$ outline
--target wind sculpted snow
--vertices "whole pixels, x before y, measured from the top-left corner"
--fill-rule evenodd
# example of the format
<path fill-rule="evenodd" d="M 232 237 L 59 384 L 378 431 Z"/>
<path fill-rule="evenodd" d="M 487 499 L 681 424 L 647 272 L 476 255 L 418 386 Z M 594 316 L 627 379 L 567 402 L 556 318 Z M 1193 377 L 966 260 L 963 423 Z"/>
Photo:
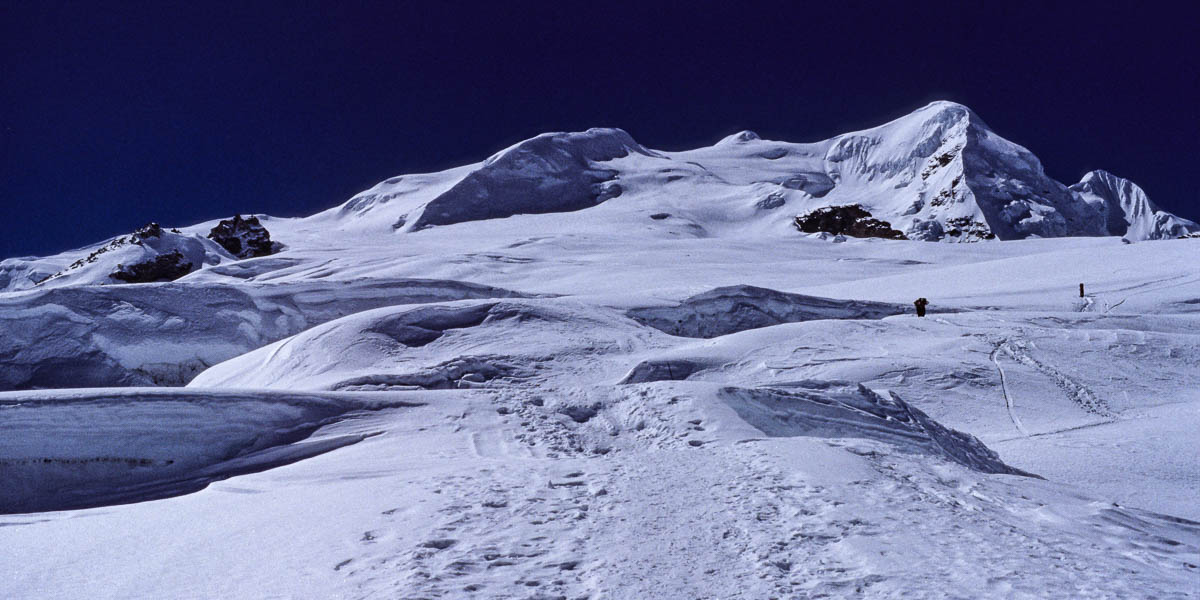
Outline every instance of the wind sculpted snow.
<path fill-rule="evenodd" d="M 750 286 L 728 286 L 684 299 L 678 306 L 637 308 L 629 311 L 628 315 L 639 322 L 673 335 L 687 337 L 710 338 L 746 330 L 793 322 L 823 319 L 875 319 L 907 312 L 907 308 L 901 305 L 875 302 L 850 301 L 783 293 L 778 291 Z"/>
<path fill-rule="evenodd" d="M 335 318 L 379 306 L 465 298 L 519 296 L 508 290 L 456 282 L 376 279 L 337 283 L 307 282 L 254 285 L 202 284 L 72 287 L 0 295 L 0 390 L 129 385 L 183 385 L 209 366 Z"/>
<path fill-rule="evenodd" d="M 626 351 L 654 343 L 655 335 L 614 311 L 572 300 L 533 300 L 475 301 L 395 307 L 362 312 L 323 325 L 210 368 L 190 383 L 191 387 L 248 387 L 313 390 L 430 389 L 467 388 L 558 379 L 604 368 L 606 362 L 622 361 Z"/>

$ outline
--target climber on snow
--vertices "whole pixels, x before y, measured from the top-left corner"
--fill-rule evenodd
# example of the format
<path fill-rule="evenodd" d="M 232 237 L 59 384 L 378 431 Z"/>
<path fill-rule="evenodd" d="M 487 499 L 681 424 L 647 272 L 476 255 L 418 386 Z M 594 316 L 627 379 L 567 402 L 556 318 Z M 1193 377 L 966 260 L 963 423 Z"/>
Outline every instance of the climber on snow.
<path fill-rule="evenodd" d="M 921 297 L 917 299 L 914 304 L 916 308 L 916 312 L 918 317 L 924 317 L 926 313 L 926 307 L 929 302 L 926 298 Z"/>

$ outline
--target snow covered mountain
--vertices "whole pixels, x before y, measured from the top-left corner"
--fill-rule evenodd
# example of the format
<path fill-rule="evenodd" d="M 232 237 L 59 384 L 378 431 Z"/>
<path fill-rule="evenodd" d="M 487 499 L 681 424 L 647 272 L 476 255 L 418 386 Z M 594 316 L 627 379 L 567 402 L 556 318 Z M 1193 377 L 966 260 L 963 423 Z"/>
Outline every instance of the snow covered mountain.
<path fill-rule="evenodd" d="M 1110 235 L 1120 235 L 1130 240 L 1160 239 L 1175 238 L 1200 231 L 1200 225 L 1194 222 L 1160 210 L 1135 183 L 1104 171 L 1091 171 L 1080 182 L 1068 188 L 1080 199 L 1095 207 L 1102 214 L 1105 230 Z"/>
<path fill-rule="evenodd" d="M 753 131 L 734 134 L 707 148 L 675 153 L 646 150 L 620 129 L 593 129 L 582 133 L 546 134 L 508 148 L 480 164 L 435 175 L 391 178 L 343 205 L 336 214 L 353 222 L 379 220 L 408 233 L 432 226 L 517 214 L 576 211 L 619 197 L 623 208 L 685 216 L 707 231 L 755 225 L 764 220 L 778 225 L 778 213 L 809 211 L 824 206 L 859 204 L 912 239 L 958 241 L 1044 237 L 1126 235 L 1130 240 L 1161 239 L 1200 229 L 1195 223 L 1117 199 L 1115 191 L 1098 203 L 1086 180 L 1071 189 L 1046 176 L 1039 160 L 1029 151 L 997 135 L 970 109 L 951 102 L 935 102 L 893 122 L 815 143 L 799 144 L 761 140 Z M 1115 226 L 1119 219 L 1129 225 L 1123 229 Z"/>
<path fill-rule="evenodd" d="M 1132 241 L 1174 238 L 1200 231 L 1200 225 L 1158 209 L 1137 185 L 1098 170 L 1070 188 L 1046 176 L 1039 160 L 1026 149 L 997 135 L 969 108 L 950 102 L 935 102 L 887 124 L 813 143 L 764 141 L 751 131 L 734 134 L 711 146 L 679 153 L 648 150 L 620 129 L 591 129 L 584 132 L 542 134 L 501 151 L 483 162 L 441 172 L 392 177 L 337 207 L 300 221 L 329 240 L 363 233 L 417 235 L 431 228 L 524 215 L 559 214 L 559 227 L 596 232 L 646 225 L 645 219 L 657 220 L 662 234 L 699 237 L 733 235 L 797 236 L 792 219 L 824 207 L 861 206 L 871 218 L 913 240 L 948 241 L 1118 235 Z M 123 245 L 123 236 L 99 245 L 40 259 L 9 259 L 0 264 L 0 290 L 77 283 L 115 283 L 112 260 L 102 261 L 102 268 L 83 269 L 108 248 Z M 181 242 L 178 274 L 233 258 L 227 248 L 201 245 L 210 223 L 184 229 L 195 241 Z M 169 263 L 175 254 L 158 259 Z"/>
<path fill-rule="evenodd" d="M 1196 238 L 1122 244 L 1182 236 L 1198 225 L 1160 211 L 1130 182 L 1097 171 L 1069 188 L 1046 177 L 1034 155 L 996 135 L 964 106 L 936 103 L 880 127 L 806 144 L 767 141 L 743 131 L 704 148 L 680 152 L 651 151 L 615 128 L 541 135 L 457 170 L 392 178 L 336 207 L 306 218 L 239 217 L 173 229 L 157 225 L 60 255 L 0 262 L 0 549 L 0 598 L 665 598 L 1195 598 L 1200 540 L 1195 432 L 1200 426 L 1200 278 L 1195 273 Z M 930 301 L 928 317 L 912 314 L 917 297 Z"/>

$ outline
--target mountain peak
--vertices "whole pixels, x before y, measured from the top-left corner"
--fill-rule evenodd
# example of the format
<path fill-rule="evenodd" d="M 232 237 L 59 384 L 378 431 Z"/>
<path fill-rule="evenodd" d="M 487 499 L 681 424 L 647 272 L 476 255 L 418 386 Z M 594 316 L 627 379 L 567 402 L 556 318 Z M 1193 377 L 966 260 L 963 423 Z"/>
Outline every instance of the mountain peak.
<path fill-rule="evenodd" d="M 918 111 L 931 110 L 940 112 L 945 111 L 972 112 L 967 106 L 953 101 L 945 100 L 935 100 L 924 106 Z"/>
<path fill-rule="evenodd" d="M 633 153 L 649 155 L 649 151 L 638 143 L 624 130 L 617 128 L 591 128 L 581 132 L 554 132 L 541 134 L 518 143 L 495 154 L 484 162 L 485 166 L 510 159 L 516 154 L 536 155 L 548 158 L 553 155 L 565 153 L 593 161 L 605 161 L 623 157 Z"/>
<path fill-rule="evenodd" d="M 744 130 L 725 137 L 720 140 L 717 145 L 723 145 L 736 144 L 760 140 L 760 136 L 755 132 L 748 130 Z"/>
<path fill-rule="evenodd" d="M 1104 227 L 1109 235 L 1121 235 L 1130 240 L 1162 239 L 1179 237 L 1200 230 L 1200 224 L 1160 210 L 1149 198 L 1143 189 L 1132 181 L 1103 170 L 1094 170 L 1084 175 L 1080 182 L 1068 188 L 1076 197 L 1095 208 L 1104 220 Z"/>
<path fill-rule="evenodd" d="M 973 110 L 962 104 L 945 100 L 940 100 L 929 103 L 913 112 L 908 116 L 919 116 L 925 121 L 935 121 L 943 124 L 950 125 L 965 122 L 977 129 L 989 130 L 988 126 L 983 121 Z"/>
<path fill-rule="evenodd" d="M 1141 188 L 1128 179 L 1121 177 L 1103 169 L 1095 169 L 1085 174 L 1077 185 L 1084 184 L 1100 184 L 1116 186 L 1127 184 L 1132 185 L 1140 190 Z"/>

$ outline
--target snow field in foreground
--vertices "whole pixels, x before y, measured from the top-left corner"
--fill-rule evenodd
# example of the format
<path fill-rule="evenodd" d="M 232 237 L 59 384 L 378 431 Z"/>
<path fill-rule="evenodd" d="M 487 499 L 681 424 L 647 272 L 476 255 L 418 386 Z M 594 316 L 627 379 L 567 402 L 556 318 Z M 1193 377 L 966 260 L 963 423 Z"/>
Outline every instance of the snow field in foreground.
<path fill-rule="evenodd" d="M 23 550 L 21 561 L 0 562 L 0 590 L 13 597 L 285 597 L 680 598 L 853 597 L 1185 597 L 1197 576 L 1192 556 L 1200 549 L 1200 525 L 1090 499 L 1068 486 L 1026 477 L 985 474 L 928 454 L 897 452 L 895 444 L 854 437 L 767 437 L 736 415 L 721 385 L 662 382 L 642 385 L 526 391 L 457 390 L 389 393 L 383 397 L 420 406 L 372 412 L 327 426 L 323 434 L 333 437 L 386 433 L 308 460 L 211 484 L 197 493 L 164 500 L 100 509 L 0 517 L 0 541 Z M 65 548 L 88 559 L 64 570 L 61 560 Z M 586 420 L 568 407 L 597 405 Z"/>

